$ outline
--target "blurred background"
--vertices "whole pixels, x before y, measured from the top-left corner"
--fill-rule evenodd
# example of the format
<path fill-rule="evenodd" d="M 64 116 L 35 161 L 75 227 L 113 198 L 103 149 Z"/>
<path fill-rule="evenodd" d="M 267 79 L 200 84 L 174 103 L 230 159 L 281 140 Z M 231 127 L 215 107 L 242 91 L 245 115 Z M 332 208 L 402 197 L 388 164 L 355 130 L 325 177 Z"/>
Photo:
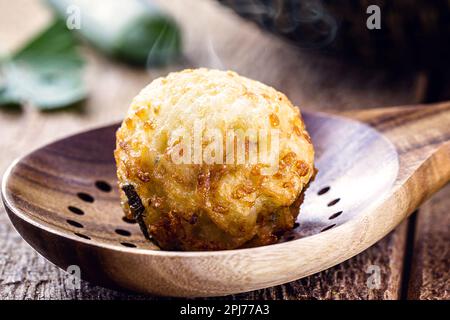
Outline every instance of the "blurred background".
<path fill-rule="evenodd" d="M 79 131 L 122 120 L 132 98 L 153 79 L 181 69 L 203 67 L 234 70 L 240 74 L 268 84 L 283 92 L 301 109 L 334 111 L 436 102 L 450 99 L 449 53 L 450 41 L 450 0 L 427 1 L 261 0 L 103 0 L 99 1 L 79 0 L 0 0 L 0 148 L 2 152 L 0 167 L 1 174 L 13 159 L 49 142 Z M 442 210 L 431 214 L 431 209 L 425 209 L 421 215 L 404 223 L 390 235 L 368 250 L 347 262 L 316 275 L 276 288 L 267 289 L 239 296 L 245 298 L 344 298 L 379 299 L 418 298 L 432 291 L 435 298 L 440 296 L 433 286 L 442 278 L 442 249 L 448 236 L 442 229 L 449 216 Z M 27 246 L 13 230 L 1 208 L 0 221 L 0 238 L 5 241 L 0 253 L 0 298 L 99 298 L 125 297 L 126 295 L 84 284 L 82 292 L 70 292 L 59 286 L 63 273 L 45 261 Z M 380 264 L 384 276 L 381 288 L 370 291 L 365 284 L 367 266 Z M 439 209 L 449 205 L 448 187 L 436 197 Z M 443 231 L 443 237 L 430 241 L 428 235 Z M 423 239 L 420 247 L 414 247 L 417 236 Z M 423 268 L 423 261 L 430 261 L 427 268 Z M 34 273 L 34 280 L 30 280 L 29 273 Z"/>
<path fill-rule="evenodd" d="M 437 1 L 397 1 L 393 3 L 381 1 L 264 0 L 220 0 L 180 1 L 134 0 L 130 1 L 106 0 L 94 3 L 84 0 L 21 0 L 13 2 L 2 0 L 0 4 L 0 37 L 1 77 L 0 106 L 34 106 L 48 111 L 75 105 L 78 112 L 98 112 L 107 103 L 109 112 L 122 115 L 130 99 L 144 85 L 156 77 L 185 68 L 204 67 L 233 70 L 271 85 L 284 92 L 299 106 L 326 109 L 341 109 L 351 107 L 370 107 L 408 103 L 400 98 L 399 91 L 423 95 L 417 99 L 431 101 L 445 99 L 450 41 L 450 2 L 445 0 Z M 54 26 L 56 19 L 61 19 L 60 25 Z"/>

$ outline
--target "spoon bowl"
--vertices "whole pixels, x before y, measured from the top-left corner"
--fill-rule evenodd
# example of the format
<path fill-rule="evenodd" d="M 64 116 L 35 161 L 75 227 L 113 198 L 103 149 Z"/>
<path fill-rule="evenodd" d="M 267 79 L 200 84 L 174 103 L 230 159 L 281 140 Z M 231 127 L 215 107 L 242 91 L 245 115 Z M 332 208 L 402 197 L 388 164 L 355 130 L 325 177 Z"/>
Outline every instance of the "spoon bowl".
<path fill-rule="evenodd" d="M 219 251 L 190 252 L 164 251 L 143 236 L 137 224 L 124 219 L 119 200 L 113 154 L 117 124 L 81 133 L 55 142 L 35 151 L 13 163 L 3 177 L 2 198 L 12 223 L 25 240 L 43 256 L 65 270 L 72 265 L 78 266 L 82 278 L 100 285 L 157 295 L 190 297 L 228 295 L 273 286 L 301 278 L 333 266 L 361 252 L 386 235 L 428 197 L 450 180 L 450 103 L 437 105 L 366 110 L 343 115 L 303 112 L 304 119 L 316 150 L 316 163 L 319 173 L 307 192 L 295 228 L 284 235 L 277 244 L 253 248 Z"/>

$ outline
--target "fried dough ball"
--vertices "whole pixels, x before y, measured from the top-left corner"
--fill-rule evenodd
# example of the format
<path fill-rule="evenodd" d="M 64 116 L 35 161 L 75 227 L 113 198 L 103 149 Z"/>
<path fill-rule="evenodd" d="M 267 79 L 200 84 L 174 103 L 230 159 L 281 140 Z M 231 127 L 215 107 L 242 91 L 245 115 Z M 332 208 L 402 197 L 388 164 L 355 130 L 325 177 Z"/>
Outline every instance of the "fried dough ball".
<path fill-rule="evenodd" d="M 314 164 L 314 150 L 298 109 L 292 105 L 285 95 L 268 86 L 230 71 L 207 70 L 203 68 L 173 73 L 163 78 L 156 79 L 141 91 L 132 102 L 127 115 L 117 133 L 115 156 L 122 203 L 126 216 L 137 220 L 146 236 L 153 239 L 163 250 L 218 250 L 270 244 L 276 242 L 282 233 L 292 228 L 299 211 L 305 189 L 315 173 Z M 257 150 L 258 157 L 264 142 L 269 150 L 276 150 L 276 162 L 263 161 L 257 157 L 250 160 L 253 151 Z M 246 134 L 239 136 L 243 132 L 264 132 L 261 136 Z M 271 132 L 277 132 L 277 136 L 270 136 Z M 244 152 L 245 158 L 238 158 Z"/>

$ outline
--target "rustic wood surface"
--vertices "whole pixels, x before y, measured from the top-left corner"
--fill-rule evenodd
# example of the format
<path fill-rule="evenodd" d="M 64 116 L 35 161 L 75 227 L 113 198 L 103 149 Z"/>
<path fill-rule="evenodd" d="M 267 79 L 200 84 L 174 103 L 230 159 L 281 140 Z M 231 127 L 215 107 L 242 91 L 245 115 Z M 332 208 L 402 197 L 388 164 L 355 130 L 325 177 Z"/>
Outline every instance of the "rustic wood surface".
<path fill-rule="evenodd" d="M 412 252 L 411 271 L 409 281 L 408 298 L 413 299 L 441 299 L 450 300 L 450 252 L 449 248 L 450 238 L 450 216 L 448 212 L 450 185 L 449 185 L 437 194 L 429 201 L 421 207 L 420 212 L 416 220 L 416 230 L 413 245 L 415 250 Z"/>
<path fill-rule="evenodd" d="M 216 252 L 175 252 L 161 251 L 144 237 L 136 224 L 131 225 L 123 220 L 117 189 L 107 191 L 95 186 L 99 179 L 115 186 L 116 176 L 113 154 L 117 124 L 86 132 L 60 140 L 36 151 L 21 160 L 4 175 L 2 194 L 9 217 L 17 230 L 29 244 L 50 261 L 65 270 L 71 265 L 78 265 L 82 278 L 106 287 L 116 287 L 154 295 L 190 297 L 220 296 L 239 293 L 286 283 L 324 270 L 360 253 L 381 239 L 407 217 L 413 210 L 450 180 L 450 102 L 423 106 L 352 110 L 352 116 L 366 121 L 379 130 L 378 132 L 363 124 L 332 115 L 304 110 L 302 114 L 316 148 L 316 166 L 319 172 L 309 189 L 298 221 L 300 225 L 283 237 L 285 241 L 276 245 Z M 330 215 L 340 210 L 342 216 L 330 222 Z M 328 184 L 330 191 L 320 195 L 318 191 Z M 78 208 L 74 215 L 74 208 L 68 211 L 68 205 Z M 371 209 L 367 206 L 377 202 L 377 206 Z M 137 251 L 129 246 L 148 250 Z M 381 162 L 384 170 L 376 167 Z M 337 134 L 342 141 L 334 140 Z M 81 191 L 86 197 L 77 196 Z M 327 208 L 338 202 L 337 207 Z"/>
<path fill-rule="evenodd" d="M 414 227 L 410 233 L 411 243 L 411 251 L 409 256 L 410 264 L 410 273 L 407 279 L 408 283 L 406 295 L 410 299 L 417 299 L 426 300 L 435 299 L 450 300 L 450 252 L 449 248 L 450 238 L 450 217 L 449 213 L 450 195 L 450 185 L 447 185 L 444 189 L 439 192 L 429 201 L 421 207 L 419 215 L 412 221 Z M 429 94 L 429 99 L 440 100 L 450 100 L 450 75 L 444 71 L 435 69 L 433 78 L 436 84 Z"/>
<path fill-rule="evenodd" d="M 84 50 L 89 62 L 86 78 L 91 88 L 90 98 L 82 108 L 49 113 L 43 113 L 27 107 L 20 111 L 0 111 L 1 148 L 3 155 L 0 160 L 0 173 L 16 157 L 48 142 L 77 131 L 118 120 L 123 116 L 129 101 L 143 85 L 156 76 L 185 67 L 201 66 L 233 69 L 240 73 L 270 84 L 287 94 L 294 102 L 303 108 L 318 109 L 344 109 L 409 104 L 423 101 L 428 78 L 423 74 L 393 76 L 380 71 L 364 70 L 302 53 L 272 36 L 264 34 L 251 24 L 244 22 L 227 10 L 210 1 L 169 1 L 164 4 L 180 23 L 184 31 L 185 57 L 177 64 L 162 70 L 151 70 L 147 72 L 127 67 L 100 56 L 89 49 Z M 298 281 L 281 286 L 238 295 L 230 298 L 256 299 L 272 298 L 297 299 L 396 299 L 403 297 L 408 290 L 401 280 L 411 278 L 403 273 L 408 229 L 408 223 L 403 223 L 391 234 L 363 253 L 331 269 Z M 0 250 L 0 299 L 104 299 L 151 298 L 99 288 L 83 281 L 81 290 L 70 290 L 65 287 L 66 274 L 44 260 L 25 243 L 13 229 L 2 209 L 0 216 L 0 241 L 4 242 Z M 2 53 L 12 51 L 49 20 L 49 13 L 37 2 L 32 0 L 10 1 L 0 0 L 0 48 Z M 423 282 L 414 281 L 415 291 L 410 288 L 409 298 L 449 298 L 439 289 L 439 293 L 431 294 L 434 287 L 428 275 L 436 275 L 443 286 L 448 288 L 448 274 L 443 273 L 441 278 L 434 268 L 443 268 L 431 262 L 420 268 L 412 267 L 414 278 L 425 278 Z M 382 279 L 380 288 L 369 290 L 366 284 L 369 275 L 368 270 L 373 264 L 380 267 Z M 443 192 L 441 209 L 448 206 L 448 188 Z M 419 214 L 418 222 L 431 220 Z M 428 205 L 430 212 L 436 210 L 434 206 Z M 428 254 L 426 245 L 421 254 Z M 417 236 L 425 234 L 417 231 Z M 434 225 L 429 224 L 430 231 Z"/>

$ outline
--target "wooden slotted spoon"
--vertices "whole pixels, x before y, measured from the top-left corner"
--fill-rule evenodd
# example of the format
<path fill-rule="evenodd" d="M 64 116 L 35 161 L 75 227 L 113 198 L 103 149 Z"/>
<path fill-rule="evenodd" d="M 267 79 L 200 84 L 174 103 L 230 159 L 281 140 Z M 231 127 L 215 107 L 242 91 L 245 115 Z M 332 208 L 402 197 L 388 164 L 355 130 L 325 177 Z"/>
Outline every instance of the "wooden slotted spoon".
<path fill-rule="evenodd" d="M 331 267 L 361 252 L 386 235 L 426 199 L 450 180 L 450 103 L 443 104 L 354 111 L 346 117 L 305 111 L 303 115 L 316 149 L 316 165 L 320 171 L 307 192 L 295 229 L 284 236 L 280 243 L 262 247 L 224 251 L 200 252 L 176 252 L 162 251 L 143 237 L 137 225 L 123 220 L 117 192 L 113 154 L 117 124 L 86 132 L 61 140 L 37 150 L 13 163 L 4 176 L 2 187 L 3 201 L 13 225 L 27 242 L 47 259 L 64 269 L 71 265 L 79 265 L 83 279 L 108 287 L 121 288 L 152 294 L 174 296 L 214 296 L 232 294 L 277 285 L 298 279 Z"/>

